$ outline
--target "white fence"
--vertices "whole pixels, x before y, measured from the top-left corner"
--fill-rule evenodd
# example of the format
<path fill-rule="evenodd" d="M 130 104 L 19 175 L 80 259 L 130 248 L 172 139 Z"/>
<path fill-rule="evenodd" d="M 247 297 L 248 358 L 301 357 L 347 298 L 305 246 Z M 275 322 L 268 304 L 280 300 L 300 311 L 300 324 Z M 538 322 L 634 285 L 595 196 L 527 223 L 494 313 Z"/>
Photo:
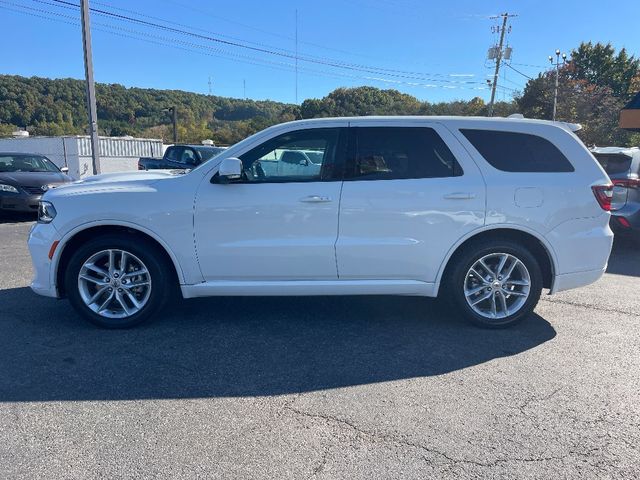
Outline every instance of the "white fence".
<path fill-rule="evenodd" d="M 46 156 L 59 167 L 68 166 L 70 177 L 77 179 L 92 175 L 91 143 L 89 136 L 63 136 L 61 137 L 29 137 L 0 139 L 0 152 L 36 153 Z M 140 157 L 161 157 L 163 153 L 163 147 L 162 140 L 125 137 L 100 137 L 100 164 L 102 173 L 137 170 L 137 162 Z"/>

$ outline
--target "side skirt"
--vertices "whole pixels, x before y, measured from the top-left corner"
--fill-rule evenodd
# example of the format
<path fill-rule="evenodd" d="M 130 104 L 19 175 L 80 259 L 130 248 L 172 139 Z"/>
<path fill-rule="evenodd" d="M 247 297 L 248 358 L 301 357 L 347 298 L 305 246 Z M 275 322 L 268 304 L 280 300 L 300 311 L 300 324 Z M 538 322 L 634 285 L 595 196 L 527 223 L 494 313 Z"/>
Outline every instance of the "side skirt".
<path fill-rule="evenodd" d="M 364 295 L 399 295 L 432 297 L 437 295 L 436 284 L 412 280 L 299 280 L 297 281 L 210 281 L 193 285 L 181 285 L 181 290 L 184 298 L 189 298 L 213 296 L 299 296 Z"/>

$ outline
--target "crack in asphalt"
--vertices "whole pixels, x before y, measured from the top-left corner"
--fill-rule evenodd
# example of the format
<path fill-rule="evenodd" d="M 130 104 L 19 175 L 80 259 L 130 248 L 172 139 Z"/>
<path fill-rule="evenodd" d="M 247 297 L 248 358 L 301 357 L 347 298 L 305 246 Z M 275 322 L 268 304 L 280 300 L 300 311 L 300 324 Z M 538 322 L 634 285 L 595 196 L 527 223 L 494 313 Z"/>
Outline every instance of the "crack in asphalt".
<path fill-rule="evenodd" d="M 311 474 L 308 478 L 311 479 L 317 477 L 324 469 L 327 463 L 329 454 L 329 449 L 325 448 L 322 456 L 318 465 L 315 466 Z"/>
<path fill-rule="evenodd" d="M 561 304 L 580 307 L 587 309 L 605 312 L 617 313 L 634 317 L 640 317 L 640 314 L 631 312 L 627 310 L 625 310 L 609 307 L 604 307 L 578 302 L 566 300 L 557 299 L 549 298 L 540 298 L 540 302 L 541 301 L 548 303 L 552 303 Z"/>
<path fill-rule="evenodd" d="M 531 457 L 498 458 L 490 462 L 484 462 L 473 460 L 452 457 L 446 453 L 432 447 L 413 442 L 393 436 L 368 431 L 361 428 L 350 421 L 329 415 L 318 413 L 307 412 L 296 408 L 292 406 L 293 401 L 289 401 L 284 404 L 283 408 L 297 415 L 322 421 L 352 430 L 361 437 L 367 438 L 380 441 L 384 443 L 392 443 L 424 451 L 433 455 L 437 455 L 449 462 L 456 464 L 466 464 L 486 468 L 492 468 L 504 463 L 517 462 L 527 463 L 555 461 L 562 461 L 573 456 L 589 457 L 593 453 L 601 449 L 599 447 L 595 447 L 583 452 L 572 450 L 562 455 Z M 326 456 L 328 452 L 325 449 L 325 454 L 319 466 L 315 468 L 311 478 L 321 471 L 326 463 Z M 427 457 L 423 456 L 423 459 L 428 463 L 433 463 Z M 555 390 L 551 395 L 557 393 Z"/>
<path fill-rule="evenodd" d="M 525 410 L 531 403 L 536 402 L 542 402 L 548 400 L 557 394 L 563 388 L 562 386 L 555 389 L 550 393 L 546 395 L 541 397 L 531 396 L 525 400 L 526 401 L 517 407 L 523 415 L 528 416 Z"/>

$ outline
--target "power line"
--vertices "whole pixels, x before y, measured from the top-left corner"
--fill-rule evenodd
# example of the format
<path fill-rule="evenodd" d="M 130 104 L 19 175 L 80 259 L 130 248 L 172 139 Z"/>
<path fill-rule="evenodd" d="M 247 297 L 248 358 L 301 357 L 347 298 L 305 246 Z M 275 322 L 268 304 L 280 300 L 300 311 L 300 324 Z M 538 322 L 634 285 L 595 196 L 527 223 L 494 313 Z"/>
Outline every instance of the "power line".
<path fill-rule="evenodd" d="M 546 69 L 547 67 L 548 66 L 541 65 L 537 65 L 522 63 L 515 63 L 513 62 L 510 64 L 514 65 L 530 67 L 535 68 Z"/>
<path fill-rule="evenodd" d="M 517 73 L 530 80 L 533 80 L 533 78 L 523 73 L 517 69 L 512 66 L 511 64 L 505 62 L 502 64 L 506 66 Z"/>
<path fill-rule="evenodd" d="M 331 67 L 393 77 L 420 80 L 434 82 L 460 84 L 481 84 L 481 82 L 473 81 L 467 81 L 433 78 L 435 76 L 449 76 L 446 74 L 434 74 L 415 72 L 348 63 L 332 59 L 323 59 L 311 57 L 307 55 L 299 55 L 285 50 L 279 51 L 270 46 L 260 47 L 248 45 L 247 42 L 241 43 L 223 39 L 210 35 L 205 35 L 183 30 L 128 16 L 100 9 L 92 8 L 91 11 L 101 15 L 132 23 L 138 24 L 200 39 L 239 48 L 251 50 L 260 53 L 292 59 Z M 63 0 L 50 0 L 66 7 L 78 8 L 76 4 Z M 35 2 L 51 5 L 51 3 L 43 0 L 31 0 Z"/>
<path fill-rule="evenodd" d="M 161 0 L 165 3 L 171 4 L 186 9 L 214 18 L 240 26 L 247 29 L 252 30 L 277 38 L 290 41 L 294 40 L 294 38 L 290 36 L 264 29 L 215 14 L 208 10 L 195 7 L 192 5 L 170 0 Z M 357 57 L 370 58 L 370 59 L 377 58 L 372 56 L 359 53 L 351 52 L 342 49 L 334 48 L 308 41 L 300 40 L 300 44 L 308 45 L 317 48 Z M 117 10 L 126 11 L 130 13 L 138 13 L 133 11 L 111 6 Z M 109 6 L 103 3 L 94 1 L 93 3 L 105 6 Z M 195 27 L 189 26 L 190 29 Z"/>
<path fill-rule="evenodd" d="M 189 52 L 224 58 L 230 57 L 234 61 L 280 70 L 292 71 L 293 65 L 288 63 L 259 59 L 206 46 L 171 38 L 151 34 L 147 32 L 141 32 L 117 26 L 93 22 L 96 30 L 125 38 L 135 39 L 162 46 L 167 46 Z M 435 88 L 477 90 L 486 90 L 486 87 L 475 87 L 459 85 L 443 85 L 427 84 L 367 76 L 361 76 L 344 73 L 320 71 L 311 69 L 307 67 L 300 67 L 301 72 L 316 76 L 322 76 L 332 78 L 342 78 L 359 79 L 381 83 L 422 88 Z M 76 26 L 78 22 L 76 17 L 20 5 L 4 0 L 0 0 L 0 3 L 8 4 L 21 8 L 45 14 L 41 15 L 3 7 L 8 10 L 23 14 Z M 73 22 L 65 21 L 58 18 L 47 17 L 46 14 L 73 20 Z M 113 32 L 114 29 L 127 34 Z M 148 38 L 139 38 L 141 36 Z"/>

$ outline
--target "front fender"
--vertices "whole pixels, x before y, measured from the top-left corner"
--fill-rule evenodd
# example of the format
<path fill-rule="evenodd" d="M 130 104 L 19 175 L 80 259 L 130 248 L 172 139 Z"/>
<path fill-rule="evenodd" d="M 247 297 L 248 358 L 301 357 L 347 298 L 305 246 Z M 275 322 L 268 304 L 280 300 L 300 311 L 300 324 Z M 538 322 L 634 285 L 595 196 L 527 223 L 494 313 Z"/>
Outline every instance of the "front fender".
<path fill-rule="evenodd" d="M 57 278 L 60 261 L 65 250 L 71 240 L 77 235 L 82 232 L 92 228 L 114 226 L 128 228 L 142 233 L 148 236 L 154 240 L 166 251 L 172 262 L 178 277 L 180 284 L 191 283 L 197 282 L 189 282 L 189 275 L 194 272 L 186 272 L 183 268 L 183 264 L 174 250 L 168 242 L 160 235 L 156 232 L 142 225 L 133 222 L 113 219 L 101 219 L 83 223 L 75 227 L 68 231 L 60 237 L 59 244 L 51 260 L 50 279 L 50 284 L 57 288 Z M 198 275 L 201 277 L 198 269 Z"/>

